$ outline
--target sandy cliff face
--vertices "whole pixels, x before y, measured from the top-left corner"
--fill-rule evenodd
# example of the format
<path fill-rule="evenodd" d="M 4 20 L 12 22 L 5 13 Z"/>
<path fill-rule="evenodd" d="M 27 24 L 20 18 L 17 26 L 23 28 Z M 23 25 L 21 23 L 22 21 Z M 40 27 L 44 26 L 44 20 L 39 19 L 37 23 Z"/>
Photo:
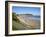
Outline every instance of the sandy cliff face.
<path fill-rule="evenodd" d="M 20 15 L 16 17 L 19 19 L 19 20 L 27 25 L 27 27 L 38 28 L 40 27 L 38 27 L 39 25 L 38 26 L 39 23 L 39 22 L 32 19 L 32 16 L 30 20 L 28 17 L 30 16 L 26 15 Z"/>

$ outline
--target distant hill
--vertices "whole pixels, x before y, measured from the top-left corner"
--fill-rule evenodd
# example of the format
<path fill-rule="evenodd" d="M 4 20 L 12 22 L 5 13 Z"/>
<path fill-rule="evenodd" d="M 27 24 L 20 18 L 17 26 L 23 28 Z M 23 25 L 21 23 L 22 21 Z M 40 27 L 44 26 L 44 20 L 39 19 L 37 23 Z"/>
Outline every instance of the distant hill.
<path fill-rule="evenodd" d="M 16 15 L 23 16 L 28 16 L 29 17 L 34 15 L 31 14 L 18 14 Z"/>

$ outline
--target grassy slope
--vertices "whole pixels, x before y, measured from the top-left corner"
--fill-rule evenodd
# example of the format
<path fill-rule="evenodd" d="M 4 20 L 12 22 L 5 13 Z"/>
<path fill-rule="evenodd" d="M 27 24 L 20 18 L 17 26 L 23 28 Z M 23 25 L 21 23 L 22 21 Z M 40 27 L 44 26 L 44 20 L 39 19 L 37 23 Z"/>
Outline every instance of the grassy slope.
<path fill-rule="evenodd" d="M 15 13 L 13 13 L 12 16 L 13 17 L 12 20 L 12 29 L 15 30 L 21 30 L 25 29 L 25 27 L 23 23 L 19 21 L 19 18 L 18 20 Z"/>
<path fill-rule="evenodd" d="M 13 21 L 13 30 L 21 30 L 25 29 L 24 26 L 25 28 L 24 24 L 23 24 L 19 22 Z"/>

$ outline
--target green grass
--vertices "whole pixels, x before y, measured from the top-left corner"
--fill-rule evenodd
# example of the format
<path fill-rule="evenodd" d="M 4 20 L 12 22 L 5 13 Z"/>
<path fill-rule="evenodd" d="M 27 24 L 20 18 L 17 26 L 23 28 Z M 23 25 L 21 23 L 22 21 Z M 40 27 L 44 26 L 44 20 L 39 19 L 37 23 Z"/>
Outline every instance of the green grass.
<path fill-rule="evenodd" d="M 19 22 L 13 21 L 12 24 L 12 29 L 15 30 L 20 30 L 24 29 L 24 25 L 23 24 Z"/>

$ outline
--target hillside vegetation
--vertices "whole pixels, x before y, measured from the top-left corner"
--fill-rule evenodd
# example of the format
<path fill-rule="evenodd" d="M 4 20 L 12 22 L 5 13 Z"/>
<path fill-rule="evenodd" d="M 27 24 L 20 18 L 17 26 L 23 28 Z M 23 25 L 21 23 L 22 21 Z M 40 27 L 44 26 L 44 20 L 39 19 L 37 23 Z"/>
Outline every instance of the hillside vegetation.
<path fill-rule="evenodd" d="M 24 23 L 20 22 L 18 18 L 16 17 L 19 16 L 15 14 L 17 13 L 12 13 L 12 30 L 21 30 L 25 29 Z"/>

